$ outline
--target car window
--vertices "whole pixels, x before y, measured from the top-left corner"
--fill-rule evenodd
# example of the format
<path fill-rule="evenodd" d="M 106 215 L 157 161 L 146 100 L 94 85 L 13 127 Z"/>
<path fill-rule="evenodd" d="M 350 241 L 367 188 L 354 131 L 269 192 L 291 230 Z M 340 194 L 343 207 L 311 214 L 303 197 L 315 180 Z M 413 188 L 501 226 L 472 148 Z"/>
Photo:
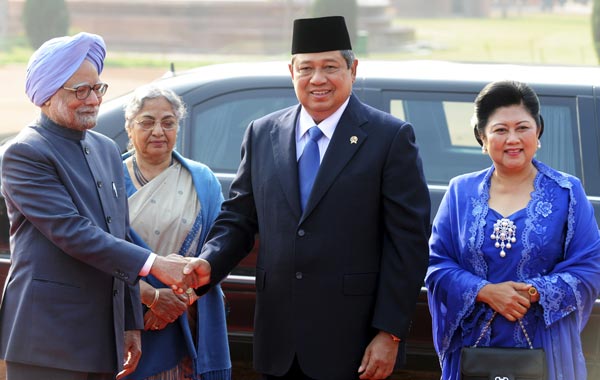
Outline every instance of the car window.
<path fill-rule="evenodd" d="M 429 184 L 447 184 L 453 176 L 483 169 L 492 165 L 488 156 L 481 153 L 481 148 L 474 138 L 471 123 L 474 95 L 454 94 L 433 94 L 389 93 L 387 97 L 392 114 L 411 123 L 414 128 L 424 166 L 425 175 Z M 574 98 L 540 97 L 542 114 L 545 124 L 545 129 L 541 140 L 542 148 L 538 150 L 537 159 L 559 170 L 581 177 L 581 166 L 578 159 L 579 155 L 575 102 Z"/>
<path fill-rule="evenodd" d="M 465 128 L 465 121 L 469 121 L 473 113 L 473 106 L 472 102 L 441 101 L 442 109 L 446 119 L 450 141 L 452 145 L 461 146 L 469 146 L 480 147 L 473 137 L 473 133 L 469 128 Z M 390 99 L 390 113 L 395 116 L 403 120 L 407 120 L 404 110 L 405 104 L 402 99 Z"/>
<path fill-rule="evenodd" d="M 481 149 L 473 137 L 472 130 L 469 125 L 473 110 L 473 103 L 474 95 L 464 94 L 446 94 L 424 93 L 390 92 L 386 96 L 392 114 L 409 122 L 413 125 L 422 160 L 427 181 L 430 185 L 446 185 L 452 177 L 463 173 L 480 170 L 491 165 L 488 157 L 481 154 Z"/>
<path fill-rule="evenodd" d="M 236 173 L 240 160 L 240 149 L 244 133 L 250 122 L 274 111 L 298 103 L 292 89 L 261 89 L 235 92 L 213 98 L 193 107 L 191 119 L 192 129 L 190 136 L 192 149 L 190 149 L 189 156 L 193 159 L 205 163 L 214 171 L 220 173 Z"/>
<path fill-rule="evenodd" d="M 545 127 L 542 137 L 540 139 L 541 147 L 538 151 L 536 157 L 541 161 L 556 169 L 576 176 L 582 178 L 580 155 L 580 147 L 578 133 L 578 123 L 576 115 L 576 103 L 574 98 L 540 97 L 541 107 L 540 112 L 543 118 Z"/>

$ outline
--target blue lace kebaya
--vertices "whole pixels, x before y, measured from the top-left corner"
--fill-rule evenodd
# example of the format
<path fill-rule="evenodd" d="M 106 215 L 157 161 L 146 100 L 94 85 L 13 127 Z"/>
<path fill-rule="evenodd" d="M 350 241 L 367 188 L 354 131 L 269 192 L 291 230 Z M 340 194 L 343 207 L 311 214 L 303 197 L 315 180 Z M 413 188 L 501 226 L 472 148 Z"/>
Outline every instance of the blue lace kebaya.
<path fill-rule="evenodd" d="M 490 180 L 494 167 L 479 172 L 462 175 L 452 180 L 434 221 L 430 245 L 430 265 L 426 279 L 433 322 L 434 344 L 440 359 L 443 379 L 459 379 L 459 354 L 462 347 L 474 344 L 494 312 L 486 303 L 476 302 L 477 294 L 485 284 L 515 281 L 533 284 L 540 293 L 540 301 L 533 304 L 522 321 L 535 347 L 544 347 L 549 365 L 549 379 L 586 379 L 586 371 L 580 338 L 580 333 L 587 321 L 600 287 L 600 236 L 592 208 L 578 179 L 556 171 L 534 160 L 538 173 L 534 181 L 534 190 L 526 207 L 510 215 L 503 215 L 488 207 Z M 479 346 L 512 347 L 529 347 L 518 323 L 510 322 L 498 314 Z M 496 246 L 496 236 L 492 237 L 494 226 L 502 218 L 514 223 L 515 235 L 510 248 L 504 247 L 504 258 Z"/>

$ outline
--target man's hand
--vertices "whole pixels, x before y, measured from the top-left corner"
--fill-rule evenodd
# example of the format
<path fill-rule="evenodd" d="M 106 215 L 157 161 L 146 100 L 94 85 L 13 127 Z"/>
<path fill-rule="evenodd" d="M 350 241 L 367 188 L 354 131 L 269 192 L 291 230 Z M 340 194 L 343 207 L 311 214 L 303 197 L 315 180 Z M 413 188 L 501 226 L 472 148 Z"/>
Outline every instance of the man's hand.
<path fill-rule="evenodd" d="M 141 336 L 139 330 L 129 330 L 124 332 L 124 350 L 125 354 L 123 366 L 123 370 L 117 374 L 116 379 L 118 380 L 134 372 L 136 368 L 141 357 Z"/>
<path fill-rule="evenodd" d="M 397 356 L 399 343 L 393 340 L 388 332 L 380 331 L 373 339 L 367 347 L 363 356 L 361 364 L 358 371 L 360 375 L 358 379 L 365 380 L 370 380 L 385 379 L 390 376 L 393 371 Z"/>
<path fill-rule="evenodd" d="M 178 293 L 181 294 L 189 288 L 196 288 L 201 286 L 195 274 L 188 275 L 184 275 L 183 269 L 190 260 L 189 258 L 185 258 L 176 254 L 171 254 L 165 257 L 157 256 L 149 272 L 165 284 L 170 285 L 173 290 Z"/>
<path fill-rule="evenodd" d="M 199 281 L 199 286 L 195 286 L 197 287 L 204 286 L 210 282 L 211 266 L 209 262 L 203 259 L 199 258 L 195 258 L 188 263 L 183 270 L 184 274 L 189 275 L 195 275 L 197 280 Z"/>

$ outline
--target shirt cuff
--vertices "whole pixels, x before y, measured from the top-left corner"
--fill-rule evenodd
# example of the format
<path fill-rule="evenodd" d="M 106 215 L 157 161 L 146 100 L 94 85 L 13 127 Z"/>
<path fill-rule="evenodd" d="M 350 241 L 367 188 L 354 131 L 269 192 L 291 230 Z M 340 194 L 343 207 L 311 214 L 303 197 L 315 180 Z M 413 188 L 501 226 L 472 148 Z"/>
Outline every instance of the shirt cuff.
<path fill-rule="evenodd" d="M 144 265 L 139 273 L 139 276 L 144 277 L 146 277 L 150 272 L 152 266 L 157 256 L 157 254 L 155 253 L 151 253 L 146 261 Z"/>

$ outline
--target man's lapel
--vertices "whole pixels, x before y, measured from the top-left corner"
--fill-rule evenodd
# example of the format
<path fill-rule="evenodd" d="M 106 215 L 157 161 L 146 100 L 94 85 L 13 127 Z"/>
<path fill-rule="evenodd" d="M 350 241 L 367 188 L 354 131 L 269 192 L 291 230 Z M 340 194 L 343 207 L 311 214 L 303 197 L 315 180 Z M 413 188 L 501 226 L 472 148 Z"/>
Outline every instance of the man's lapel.
<path fill-rule="evenodd" d="M 296 218 L 300 218 L 301 213 L 301 209 L 299 197 L 299 191 L 298 172 L 296 154 L 295 127 L 300 108 L 299 106 L 283 114 L 280 119 L 275 121 L 275 124 L 271 132 L 271 140 L 277 177 L 278 177 L 284 193 L 294 213 Z"/>
<path fill-rule="evenodd" d="M 301 220 L 302 221 L 308 216 L 334 182 L 339 174 L 360 148 L 368 136 L 362 127 L 368 121 L 361 111 L 362 106 L 358 100 L 352 94 L 350 101 L 339 122 L 333 135 L 321 164 Z M 295 169 L 295 182 L 297 188 L 297 169 Z"/>

